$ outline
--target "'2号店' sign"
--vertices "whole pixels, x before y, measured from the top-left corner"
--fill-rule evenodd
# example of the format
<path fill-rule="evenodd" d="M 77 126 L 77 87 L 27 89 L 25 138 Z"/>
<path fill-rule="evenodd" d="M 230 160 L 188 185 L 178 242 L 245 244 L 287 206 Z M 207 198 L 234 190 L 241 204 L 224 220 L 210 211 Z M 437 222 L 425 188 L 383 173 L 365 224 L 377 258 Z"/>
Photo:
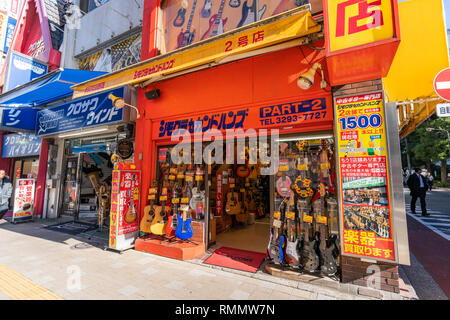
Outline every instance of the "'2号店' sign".
<path fill-rule="evenodd" d="M 341 198 L 341 237 L 342 251 L 344 255 L 350 255 L 386 261 L 396 261 L 396 254 L 390 197 L 390 188 L 384 107 L 382 91 L 373 93 L 344 97 L 335 99 L 336 127 L 338 154 L 338 164 L 340 180 Z"/>

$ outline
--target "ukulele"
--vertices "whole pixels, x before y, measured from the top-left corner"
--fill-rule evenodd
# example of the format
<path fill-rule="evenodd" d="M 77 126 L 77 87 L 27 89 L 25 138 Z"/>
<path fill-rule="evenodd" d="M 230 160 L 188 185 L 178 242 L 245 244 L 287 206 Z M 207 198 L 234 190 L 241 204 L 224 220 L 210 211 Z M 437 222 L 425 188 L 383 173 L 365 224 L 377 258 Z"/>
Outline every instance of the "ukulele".
<path fill-rule="evenodd" d="M 266 3 L 259 11 L 257 8 L 257 1 L 253 0 L 252 6 L 248 6 L 248 0 L 247 0 L 242 7 L 242 17 L 240 21 L 237 26 L 237 28 L 241 27 L 248 24 L 261 20 L 261 19 L 265 12 L 267 8 L 267 7 Z"/>
<path fill-rule="evenodd" d="M 193 17 L 194 15 L 195 9 L 196 11 L 197 0 L 194 0 L 193 5 L 188 23 L 185 31 L 182 30 L 179 34 L 177 39 L 178 43 L 177 44 L 177 48 L 180 48 L 189 45 L 193 42 L 195 35 L 196 30 L 194 29 L 192 32 L 190 31 Z"/>
<path fill-rule="evenodd" d="M 305 235 L 303 240 L 302 253 L 302 257 L 301 261 L 303 269 L 309 272 L 314 272 L 318 269 L 319 265 L 319 258 L 317 254 L 315 249 L 316 245 L 316 240 L 310 240 L 310 226 L 312 222 L 312 216 L 309 216 L 311 222 L 305 222 L 305 217 L 307 216 L 303 209 L 300 209 L 304 212 L 303 215 L 303 223 L 306 227 L 304 226 L 305 231 Z M 298 203 L 300 203 L 306 207 L 306 200 L 302 200 Z"/>
<path fill-rule="evenodd" d="M 150 227 L 153 220 L 155 216 L 155 212 L 154 205 L 155 194 L 157 191 L 157 182 L 155 179 L 152 183 L 152 188 L 151 188 L 149 193 L 149 197 L 153 197 L 152 198 L 150 202 L 152 203 L 144 208 L 144 215 L 141 221 L 140 226 L 140 230 L 145 233 L 151 233 Z"/>
<path fill-rule="evenodd" d="M 286 260 L 289 265 L 295 268 L 299 268 L 300 262 L 300 257 L 301 255 L 299 247 L 299 243 L 300 241 L 298 236 L 297 223 L 297 214 L 295 209 L 294 194 L 292 193 L 290 200 L 288 204 L 288 211 L 286 215 L 287 219 L 288 231 L 286 249 Z"/>
<path fill-rule="evenodd" d="M 157 235 L 164 235 L 166 229 L 167 223 L 165 220 L 167 214 L 166 212 L 171 209 L 167 205 L 166 207 L 167 195 L 167 187 L 163 185 L 160 197 L 161 198 L 165 200 L 161 200 L 161 206 L 155 208 L 155 216 L 150 227 L 151 233 Z"/>
<path fill-rule="evenodd" d="M 226 0 L 222 0 L 221 3 L 218 13 L 212 16 L 209 20 L 209 27 L 208 29 L 202 37 L 201 40 L 203 40 L 207 38 L 213 37 L 223 33 L 224 31 L 224 26 L 228 20 L 228 18 L 222 19 L 222 15 L 224 6 Z"/>
<path fill-rule="evenodd" d="M 184 23 L 185 22 L 186 8 L 188 5 L 187 1 L 185 0 L 183 0 L 182 7 L 178 10 L 177 15 L 173 22 L 173 25 L 176 27 L 181 27 Z"/>
<path fill-rule="evenodd" d="M 132 174 L 132 183 L 130 193 L 130 199 L 128 202 L 126 211 L 124 217 L 124 221 L 128 224 L 130 224 L 134 223 L 137 219 L 136 205 L 134 204 L 135 186 L 135 184 L 136 174 Z"/>
<path fill-rule="evenodd" d="M 286 197 L 281 203 L 278 212 L 274 213 L 274 217 L 271 238 L 269 245 L 269 255 L 275 264 L 280 264 L 284 263 L 284 251 L 283 253 L 285 242 L 285 238 L 283 233 L 285 216 L 286 204 Z"/>
<path fill-rule="evenodd" d="M 211 14 L 211 10 L 212 4 L 211 0 L 205 0 L 204 5 L 201 11 L 201 14 L 202 18 L 208 18 Z"/>

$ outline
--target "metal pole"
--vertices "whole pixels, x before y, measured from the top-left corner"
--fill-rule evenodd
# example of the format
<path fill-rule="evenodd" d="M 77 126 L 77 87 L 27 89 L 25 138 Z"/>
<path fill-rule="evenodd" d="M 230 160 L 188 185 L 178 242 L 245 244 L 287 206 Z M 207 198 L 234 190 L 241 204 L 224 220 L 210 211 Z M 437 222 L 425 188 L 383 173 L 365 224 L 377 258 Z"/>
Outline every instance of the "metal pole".
<path fill-rule="evenodd" d="M 410 169 L 411 171 L 411 165 L 409 152 L 408 145 L 408 139 L 409 138 L 405 137 L 405 144 L 406 150 L 407 160 L 408 172 L 408 174 Z"/>

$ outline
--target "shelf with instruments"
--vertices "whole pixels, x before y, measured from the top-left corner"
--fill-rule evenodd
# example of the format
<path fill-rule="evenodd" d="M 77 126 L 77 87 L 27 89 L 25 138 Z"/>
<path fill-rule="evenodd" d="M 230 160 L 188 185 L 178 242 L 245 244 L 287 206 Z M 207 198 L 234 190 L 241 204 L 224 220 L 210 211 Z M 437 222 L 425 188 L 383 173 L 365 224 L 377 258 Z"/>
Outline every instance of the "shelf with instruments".
<path fill-rule="evenodd" d="M 265 267 L 271 273 L 286 269 L 295 271 L 300 274 L 305 273 L 321 275 L 337 279 L 339 272 L 339 240 L 338 209 L 336 195 L 334 144 L 332 139 L 319 139 L 303 140 L 299 138 L 280 142 L 279 147 L 280 160 L 279 170 L 274 179 L 274 206 L 271 218 L 271 236 L 268 247 L 268 252 L 272 263 Z"/>

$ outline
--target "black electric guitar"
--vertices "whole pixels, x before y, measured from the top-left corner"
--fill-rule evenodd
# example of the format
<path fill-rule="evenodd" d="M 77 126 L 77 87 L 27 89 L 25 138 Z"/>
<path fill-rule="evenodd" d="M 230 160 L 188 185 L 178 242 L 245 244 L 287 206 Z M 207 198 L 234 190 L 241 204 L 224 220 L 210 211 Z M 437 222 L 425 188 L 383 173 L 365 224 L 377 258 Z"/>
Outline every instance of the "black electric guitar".
<path fill-rule="evenodd" d="M 303 218 L 303 222 L 304 226 L 305 234 L 303 241 L 302 250 L 302 259 L 301 263 L 305 271 L 311 272 L 315 272 L 319 267 L 320 261 L 318 256 L 316 252 L 316 247 L 317 243 L 316 239 L 312 240 L 310 238 L 310 232 L 311 222 L 305 222 L 306 213 L 304 213 Z"/>
<path fill-rule="evenodd" d="M 337 266 L 336 261 L 333 255 L 334 245 L 333 240 L 330 244 L 330 246 L 327 246 L 326 241 L 327 234 L 326 231 L 326 225 L 322 222 L 319 227 L 320 233 L 319 231 L 320 243 L 319 249 L 320 253 L 320 268 L 322 273 L 328 276 L 334 276 L 337 272 Z M 316 201 L 319 216 L 323 216 L 324 212 L 324 202 L 322 197 Z"/>
<path fill-rule="evenodd" d="M 257 5 L 257 1 L 253 0 L 252 6 L 248 6 L 248 0 L 246 0 L 243 5 L 242 8 L 242 17 L 240 21 L 237 26 L 237 28 L 241 27 L 248 24 L 261 20 L 261 19 L 265 12 L 267 8 L 267 5 L 265 5 L 259 10 L 258 11 Z"/>
<path fill-rule="evenodd" d="M 278 218 L 274 217 L 274 220 L 272 230 L 271 239 L 269 244 L 269 248 L 268 252 L 270 257 L 275 264 L 283 264 L 285 260 L 284 257 L 284 250 L 285 242 L 284 229 L 284 225 L 286 206 L 286 197 L 280 205 L 279 209 L 280 217 Z"/>
<path fill-rule="evenodd" d="M 189 45 L 193 42 L 195 35 L 196 30 L 194 29 L 191 33 L 190 28 L 191 30 L 192 20 L 196 9 L 197 1 L 198 0 L 194 0 L 193 5 L 188 23 L 185 31 L 182 30 L 179 34 L 177 40 L 177 48 L 180 48 Z"/>

